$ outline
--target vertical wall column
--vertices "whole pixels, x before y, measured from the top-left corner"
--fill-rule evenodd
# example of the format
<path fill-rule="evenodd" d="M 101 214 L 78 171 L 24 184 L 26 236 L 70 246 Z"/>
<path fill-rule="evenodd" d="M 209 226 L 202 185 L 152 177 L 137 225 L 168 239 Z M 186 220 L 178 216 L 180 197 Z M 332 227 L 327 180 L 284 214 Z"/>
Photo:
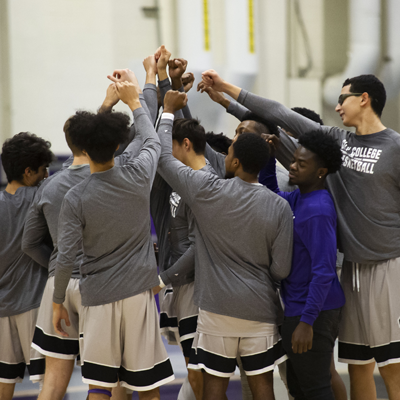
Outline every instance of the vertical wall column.
<path fill-rule="evenodd" d="M 9 17 L 8 8 L 8 0 L 0 0 L 0 55 L 1 53 L 0 62 L 0 142 L 3 143 L 6 138 L 10 137 L 12 132 L 11 119 L 11 110 L 10 65 L 9 33 L 9 26 L 8 21 Z"/>

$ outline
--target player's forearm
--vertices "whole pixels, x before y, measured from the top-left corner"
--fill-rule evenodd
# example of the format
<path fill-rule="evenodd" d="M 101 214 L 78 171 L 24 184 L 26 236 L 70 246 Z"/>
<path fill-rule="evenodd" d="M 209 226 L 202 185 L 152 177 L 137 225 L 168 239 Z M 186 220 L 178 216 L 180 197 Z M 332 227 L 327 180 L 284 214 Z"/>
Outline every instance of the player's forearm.
<path fill-rule="evenodd" d="M 166 285 L 171 284 L 176 287 L 188 283 L 194 279 L 195 253 L 195 245 L 191 244 L 184 254 L 169 268 L 160 274 L 162 280 Z"/>
<path fill-rule="evenodd" d="M 158 107 L 157 92 L 156 85 L 151 83 L 146 83 L 146 84 L 143 89 L 143 92 L 144 98 L 150 113 L 150 119 L 153 125 L 155 124 L 157 116 L 158 111 Z"/>
<path fill-rule="evenodd" d="M 62 265 L 57 262 L 55 273 L 54 288 L 53 298 L 53 302 L 57 304 L 62 304 L 65 300 L 65 295 L 68 284 L 71 278 L 74 265 L 73 263 L 70 263 Z"/>
<path fill-rule="evenodd" d="M 242 89 L 239 87 L 232 84 L 228 82 L 224 81 L 222 91 L 232 97 L 233 99 L 237 100 L 239 96 Z"/>
<path fill-rule="evenodd" d="M 321 125 L 291 110 L 282 104 L 273 100 L 267 99 L 249 92 L 243 89 L 242 89 L 237 99 L 239 103 L 243 105 L 251 111 L 261 117 L 267 119 L 297 136 L 311 130 L 321 130 Z"/>

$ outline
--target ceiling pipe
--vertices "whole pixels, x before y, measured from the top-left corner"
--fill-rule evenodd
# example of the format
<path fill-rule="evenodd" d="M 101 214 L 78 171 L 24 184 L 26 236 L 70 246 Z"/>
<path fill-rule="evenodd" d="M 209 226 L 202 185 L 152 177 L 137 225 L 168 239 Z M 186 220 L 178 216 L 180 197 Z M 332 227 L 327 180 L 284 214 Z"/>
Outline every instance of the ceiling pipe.
<path fill-rule="evenodd" d="M 337 103 L 338 96 L 343 83 L 346 79 L 364 74 L 375 74 L 380 60 L 380 56 L 381 34 L 380 30 L 381 22 L 381 7 L 380 0 L 350 0 L 350 14 L 349 22 L 350 40 L 348 62 L 344 71 L 340 74 L 332 76 L 326 79 L 323 90 L 324 101 L 334 107 Z M 394 0 L 393 3 L 400 3 L 398 0 Z M 393 14 L 394 18 L 400 14 Z"/>

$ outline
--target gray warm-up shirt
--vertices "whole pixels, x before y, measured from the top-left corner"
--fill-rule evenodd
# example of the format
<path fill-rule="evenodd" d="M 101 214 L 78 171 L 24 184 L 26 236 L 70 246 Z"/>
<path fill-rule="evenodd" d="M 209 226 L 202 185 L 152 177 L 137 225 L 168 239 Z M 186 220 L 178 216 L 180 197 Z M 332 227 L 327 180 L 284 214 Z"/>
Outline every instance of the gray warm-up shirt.
<path fill-rule="evenodd" d="M 196 224 L 195 218 L 189 206 L 184 202 L 179 194 L 174 191 L 171 192 L 167 211 L 171 214 L 169 218 L 169 230 L 168 234 L 169 242 L 169 260 L 164 271 L 160 271 L 161 280 L 166 284 L 171 284 L 175 287 L 190 283 L 194 281 L 195 258 L 195 248 Z M 207 161 L 206 165 L 200 171 L 209 172 L 215 174 L 215 171 Z"/>
<path fill-rule="evenodd" d="M 287 202 L 263 186 L 248 183 L 237 177 L 225 180 L 211 173 L 200 170 L 196 171 L 186 166 L 172 156 L 172 121 L 165 116 L 161 121 L 158 131 L 162 144 L 162 152 L 159 163 L 159 172 L 168 183 L 176 190 L 191 209 L 197 221 L 196 242 L 196 261 L 195 302 L 201 309 L 218 314 L 249 320 L 271 323 L 281 323 L 283 315 L 281 305 L 273 282 L 283 279 L 289 274 L 291 266 L 293 215 Z"/>
<path fill-rule="evenodd" d="M 82 275 L 80 285 L 83 306 L 95 306 L 113 302 L 136 295 L 158 285 L 157 269 L 150 229 L 150 193 L 160 153 L 160 143 L 153 126 L 142 107 L 134 111 L 136 137 L 123 154 L 115 160 L 115 166 L 109 170 L 99 173 L 94 173 L 70 190 L 65 196 L 60 213 L 58 236 L 58 252 L 53 302 L 62 303 L 65 297 L 65 291 L 73 269 L 77 252 L 82 239 L 84 253 L 80 269 Z M 136 148 L 135 140 L 141 140 L 143 144 L 138 155 L 130 150 Z"/>
<path fill-rule="evenodd" d="M 17 188 L 17 192 L 13 195 L 5 191 L 0 192 L 0 307 L 0 317 L 5 317 L 20 314 L 35 308 L 39 307 L 45 285 L 47 278 L 47 269 L 43 268 L 21 250 L 21 245 L 24 226 L 27 214 L 38 187 L 24 187 Z"/>
<path fill-rule="evenodd" d="M 311 130 L 319 130 L 322 134 L 326 134 L 335 138 L 341 147 L 343 158 L 343 165 L 338 172 L 327 176 L 327 186 L 334 199 L 338 218 L 338 236 L 339 250 L 344 252 L 345 259 L 352 262 L 369 264 L 373 264 L 400 256 L 400 135 L 396 132 L 390 129 L 368 135 L 360 135 L 335 127 L 323 126 L 300 115 L 277 102 L 260 97 L 242 90 L 237 100 L 253 112 L 274 122 L 296 135 L 301 135 Z M 295 143 L 288 138 L 288 146 L 293 148 Z"/>
<path fill-rule="evenodd" d="M 90 176 L 90 168 L 88 164 L 85 165 L 71 166 L 52 177 L 48 179 L 48 183 L 44 187 L 39 189 L 34 201 L 29 211 L 26 221 L 22 243 L 22 247 L 25 252 L 39 263 L 44 256 L 42 243 L 48 228 L 51 236 L 54 248 L 48 263 L 48 273 L 49 277 L 54 276 L 57 261 L 58 249 L 57 241 L 58 221 L 62 202 L 66 193 L 73 187 L 85 179 Z M 80 278 L 79 268 L 82 257 L 82 248 L 80 245 L 77 255 L 71 277 L 74 278 Z"/>

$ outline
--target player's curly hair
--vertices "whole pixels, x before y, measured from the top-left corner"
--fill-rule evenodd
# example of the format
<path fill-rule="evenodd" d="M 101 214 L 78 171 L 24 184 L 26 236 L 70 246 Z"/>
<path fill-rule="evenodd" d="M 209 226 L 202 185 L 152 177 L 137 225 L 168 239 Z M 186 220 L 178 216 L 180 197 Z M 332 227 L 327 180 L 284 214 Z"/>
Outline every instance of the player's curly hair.
<path fill-rule="evenodd" d="M 263 118 L 252 112 L 248 112 L 250 113 L 246 113 L 244 118 L 243 118 L 242 122 L 247 121 L 252 121 L 256 122 L 256 127 L 257 131 L 251 133 L 255 133 L 260 135 L 263 133 L 274 135 L 278 137 L 280 133 L 277 125 L 274 123 L 268 120 Z"/>
<path fill-rule="evenodd" d="M 312 110 L 304 107 L 292 107 L 291 110 L 311 120 L 320 124 L 321 125 L 323 125 L 323 121 L 320 116 L 319 114 Z"/>
<path fill-rule="evenodd" d="M 112 159 L 117 148 L 121 144 L 127 141 L 129 133 L 130 119 L 128 115 L 120 112 L 104 113 L 95 114 L 83 111 L 78 111 L 70 120 L 70 125 L 72 124 L 74 128 L 69 132 L 72 141 L 80 150 L 84 150 L 95 163 L 106 163 Z"/>
<path fill-rule="evenodd" d="M 322 166 L 328 169 L 328 174 L 334 173 L 339 170 L 342 164 L 342 154 L 340 146 L 334 138 L 330 136 L 322 134 L 319 130 L 313 130 L 308 132 L 301 135 L 298 140 L 299 144 L 314 153 L 318 158 Z"/>
<path fill-rule="evenodd" d="M 63 130 L 64 130 L 66 141 L 69 147 L 74 155 L 81 155 L 82 153 L 81 148 L 75 143 L 79 142 L 79 138 L 91 125 L 92 120 L 95 114 L 89 112 L 83 111 L 79 111 L 71 117 L 65 122 Z"/>
<path fill-rule="evenodd" d="M 215 133 L 211 131 L 206 133 L 206 140 L 209 145 L 216 151 L 220 153 L 227 154 L 228 154 L 228 150 L 230 146 L 232 143 L 232 139 L 229 138 L 222 133 L 218 134 L 215 134 Z"/>
<path fill-rule="evenodd" d="M 21 132 L 4 142 L 2 149 L 1 159 L 8 182 L 17 181 L 22 181 L 24 173 L 26 168 L 30 167 L 32 171 L 37 172 L 39 168 L 44 165 L 48 166 L 55 158 L 52 152 L 50 151 L 51 143 L 35 135 L 28 132 Z"/>
<path fill-rule="evenodd" d="M 242 166 L 244 172 L 251 174 L 258 174 L 263 167 L 267 164 L 270 154 L 269 146 L 266 141 L 256 134 L 252 133 L 242 133 L 234 143 L 232 144 L 235 158 L 238 158 Z"/>

